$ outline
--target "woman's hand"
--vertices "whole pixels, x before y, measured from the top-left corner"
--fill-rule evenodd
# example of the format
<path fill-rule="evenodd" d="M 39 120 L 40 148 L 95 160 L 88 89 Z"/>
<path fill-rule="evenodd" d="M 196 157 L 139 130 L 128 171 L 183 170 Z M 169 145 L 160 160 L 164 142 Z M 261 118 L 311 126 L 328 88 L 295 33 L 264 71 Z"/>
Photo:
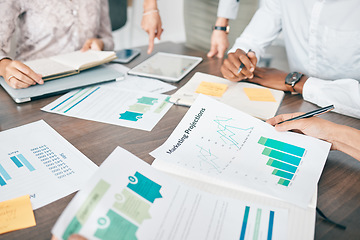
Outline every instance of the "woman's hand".
<path fill-rule="evenodd" d="M 104 47 L 104 44 L 102 40 L 97 38 L 90 38 L 92 39 L 88 39 L 83 46 L 81 50 L 82 51 L 93 50 L 102 51 Z"/>
<path fill-rule="evenodd" d="M 23 63 L 22 62 L 9 59 L 2 59 L 0 62 L 0 75 L 4 78 L 8 85 L 16 89 L 25 88 L 26 88 L 32 85 L 39 84 L 43 84 L 44 82 L 41 75 L 34 72 L 31 68 L 27 66 Z"/>

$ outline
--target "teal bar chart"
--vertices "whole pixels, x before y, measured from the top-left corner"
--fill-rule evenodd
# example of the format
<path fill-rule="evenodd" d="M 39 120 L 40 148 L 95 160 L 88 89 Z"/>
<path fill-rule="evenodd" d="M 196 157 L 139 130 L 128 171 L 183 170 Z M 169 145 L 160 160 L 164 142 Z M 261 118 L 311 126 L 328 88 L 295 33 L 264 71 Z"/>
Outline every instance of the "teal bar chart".
<path fill-rule="evenodd" d="M 36 170 L 32 164 L 25 158 L 23 154 L 18 154 L 15 156 L 11 156 L 9 157 L 9 161 L 16 165 L 17 169 L 27 169 L 31 172 L 35 171 Z M 11 175 L 10 175 L 3 165 L 0 164 L 0 187 L 4 186 L 8 184 L 8 181 L 12 179 Z M 8 165 L 8 169 L 9 171 L 9 167 Z M 25 168 L 22 167 L 26 166 L 25 167 Z M 19 170 L 22 171 L 24 170 Z"/>
<path fill-rule="evenodd" d="M 269 157 L 269 159 L 266 164 L 267 165 L 274 168 L 271 174 L 280 177 L 278 183 L 279 185 L 288 186 L 291 182 L 306 151 L 306 149 L 290 144 L 273 139 L 268 138 L 261 136 L 258 143 L 264 146 L 264 150 L 262 151 L 262 155 Z"/>
<path fill-rule="evenodd" d="M 239 240 L 251 239 L 256 240 L 260 239 L 264 239 L 264 236 L 267 236 L 266 240 L 271 240 L 273 235 L 273 229 L 275 214 L 275 212 L 271 210 L 263 209 L 249 206 L 245 206 L 244 212 L 243 221 L 241 225 L 241 230 Z"/>

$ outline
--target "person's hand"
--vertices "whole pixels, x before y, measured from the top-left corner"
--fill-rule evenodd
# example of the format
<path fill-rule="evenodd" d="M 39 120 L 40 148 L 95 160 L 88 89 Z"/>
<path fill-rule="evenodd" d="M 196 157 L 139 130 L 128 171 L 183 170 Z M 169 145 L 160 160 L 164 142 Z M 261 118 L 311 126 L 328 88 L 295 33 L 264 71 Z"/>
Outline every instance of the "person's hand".
<path fill-rule="evenodd" d="M 228 58 L 224 60 L 224 62 L 222 66 L 221 67 L 221 72 L 225 78 L 229 80 L 234 82 L 239 81 L 246 79 L 252 79 L 254 75 L 253 74 L 254 71 L 257 63 L 257 58 L 254 52 L 250 51 L 247 55 L 242 49 L 237 49 L 235 53 L 232 53 L 228 54 Z M 241 64 L 243 62 L 244 66 L 241 71 L 241 72 L 238 73 L 239 68 Z"/>
<path fill-rule="evenodd" d="M 223 58 L 224 55 L 226 50 L 229 46 L 229 43 L 227 34 L 225 31 L 217 30 L 213 30 L 211 38 L 211 46 L 210 50 L 207 55 L 207 57 L 214 57 L 215 55 L 219 58 Z"/>
<path fill-rule="evenodd" d="M 88 39 L 84 44 L 81 50 L 82 51 L 93 50 L 102 51 L 104 47 L 104 44 L 102 40 L 97 38 L 90 38 L 92 39 Z"/>
<path fill-rule="evenodd" d="M 142 29 L 148 33 L 149 37 L 149 44 L 147 52 L 149 54 L 153 51 L 154 45 L 154 39 L 157 38 L 160 40 L 162 32 L 163 32 L 161 19 L 158 10 L 150 10 L 146 12 L 145 11 L 142 18 L 141 25 Z"/>
<path fill-rule="evenodd" d="M 290 130 L 320 139 L 327 141 L 333 144 L 333 139 L 331 135 L 337 127 L 338 125 L 329 121 L 316 117 L 306 118 L 298 120 L 294 120 L 286 122 L 279 124 L 278 123 L 304 114 L 305 113 L 297 112 L 299 113 L 284 114 L 276 116 L 267 120 L 266 122 L 274 126 L 277 131 L 290 131 Z M 332 149 L 334 149 L 335 145 L 332 145 Z"/>
<path fill-rule="evenodd" d="M 42 75 L 40 74 L 35 73 L 31 68 L 27 66 L 23 63 L 22 62 L 8 59 L 2 59 L 0 62 L 0 75 L 4 78 L 8 85 L 15 89 L 26 88 L 37 83 L 39 84 L 43 84 L 44 82 L 42 78 Z"/>
<path fill-rule="evenodd" d="M 274 68 L 262 68 L 256 67 L 256 68 L 254 72 L 254 76 L 250 81 L 261 85 L 267 87 L 284 91 L 293 91 L 292 87 L 289 85 L 285 84 L 285 79 L 288 73 L 282 71 Z"/>

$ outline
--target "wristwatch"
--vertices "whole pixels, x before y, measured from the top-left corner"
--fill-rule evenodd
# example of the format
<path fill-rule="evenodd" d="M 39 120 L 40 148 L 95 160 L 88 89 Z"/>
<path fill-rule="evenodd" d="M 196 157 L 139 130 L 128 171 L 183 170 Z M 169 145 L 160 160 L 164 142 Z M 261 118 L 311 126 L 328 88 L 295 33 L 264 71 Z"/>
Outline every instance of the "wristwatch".
<path fill-rule="evenodd" d="M 296 83 L 300 81 L 300 80 L 303 75 L 302 73 L 296 72 L 292 72 L 288 74 L 285 79 L 285 84 L 290 85 L 293 89 L 296 92 L 294 87 Z"/>
<path fill-rule="evenodd" d="M 228 25 L 226 26 L 214 26 L 213 30 L 218 30 L 225 31 L 228 35 L 230 28 L 230 26 Z"/>

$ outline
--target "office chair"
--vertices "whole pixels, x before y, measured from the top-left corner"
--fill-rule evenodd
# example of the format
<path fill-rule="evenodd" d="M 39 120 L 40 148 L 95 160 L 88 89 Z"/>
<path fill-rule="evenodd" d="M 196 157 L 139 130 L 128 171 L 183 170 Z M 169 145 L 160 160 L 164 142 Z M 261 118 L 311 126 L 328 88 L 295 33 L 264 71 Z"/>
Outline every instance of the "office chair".
<path fill-rule="evenodd" d="M 127 4 L 128 6 L 127 0 L 109 0 L 109 13 L 111 22 L 112 30 L 113 31 L 117 30 L 124 26 L 127 20 Z"/>

